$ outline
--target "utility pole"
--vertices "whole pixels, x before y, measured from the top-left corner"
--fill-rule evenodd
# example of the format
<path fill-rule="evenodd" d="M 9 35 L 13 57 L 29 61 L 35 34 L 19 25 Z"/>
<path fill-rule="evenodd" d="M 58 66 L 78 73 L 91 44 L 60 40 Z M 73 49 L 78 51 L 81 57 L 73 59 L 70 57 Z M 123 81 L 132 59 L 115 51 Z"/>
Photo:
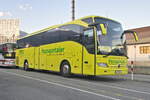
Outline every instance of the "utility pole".
<path fill-rule="evenodd" d="M 75 20 L 75 0 L 72 0 L 72 21 Z"/>

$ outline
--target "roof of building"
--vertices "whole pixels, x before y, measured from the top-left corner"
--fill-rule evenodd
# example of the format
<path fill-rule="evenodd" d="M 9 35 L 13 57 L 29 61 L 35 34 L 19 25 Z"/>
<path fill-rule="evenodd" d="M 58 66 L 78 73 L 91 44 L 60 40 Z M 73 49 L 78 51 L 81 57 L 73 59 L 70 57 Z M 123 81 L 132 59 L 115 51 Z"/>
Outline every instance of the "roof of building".
<path fill-rule="evenodd" d="M 134 40 L 134 36 L 131 34 L 126 34 L 127 44 L 143 44 L 150 43 L 150 26 L 146 26 L 148 27 L 134 28 L 136 29 L 130 29 L 128 30 L 132 30 L 136 32 L 138 36 L 139 40 L 137 42 Z"/>

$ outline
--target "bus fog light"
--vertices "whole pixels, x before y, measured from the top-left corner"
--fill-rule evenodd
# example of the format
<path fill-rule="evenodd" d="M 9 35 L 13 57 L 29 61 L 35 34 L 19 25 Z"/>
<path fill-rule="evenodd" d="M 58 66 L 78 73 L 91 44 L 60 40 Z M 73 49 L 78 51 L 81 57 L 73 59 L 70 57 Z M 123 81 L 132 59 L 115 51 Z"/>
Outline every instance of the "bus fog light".
<path fill-rule="evenodd" d="M 107 64 L 105 63 L 98 63 L 97 62 L 98 66 L 103 67 L 107 67 Z"/>

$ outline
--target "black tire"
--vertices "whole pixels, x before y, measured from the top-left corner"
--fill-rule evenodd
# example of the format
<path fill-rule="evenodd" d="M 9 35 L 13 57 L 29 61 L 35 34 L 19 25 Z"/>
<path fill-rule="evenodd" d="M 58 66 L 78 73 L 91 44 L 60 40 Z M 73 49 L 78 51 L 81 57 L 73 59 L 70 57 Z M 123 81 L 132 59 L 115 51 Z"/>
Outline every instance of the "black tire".
<path fill-rule="evenodd" d="M 29 69 L 29 65 L 27 61 L 25 61 L 24 64 L 24 68 L 22 68 L 26 71 L 30 70 Z"/>
<path fill-rule="evenodd" d="M 19 69 L 19 67 L 17 66 L 14 67 L 17 69 Z"/>
<path fill-rule="evenodd" d="M 65 77 L 70 77 L 71 75 L 71 69 L 70 64 L 66 61 L 61 64 L 61 68 L 60 72 L 61 70 L 61 75 Z"/>

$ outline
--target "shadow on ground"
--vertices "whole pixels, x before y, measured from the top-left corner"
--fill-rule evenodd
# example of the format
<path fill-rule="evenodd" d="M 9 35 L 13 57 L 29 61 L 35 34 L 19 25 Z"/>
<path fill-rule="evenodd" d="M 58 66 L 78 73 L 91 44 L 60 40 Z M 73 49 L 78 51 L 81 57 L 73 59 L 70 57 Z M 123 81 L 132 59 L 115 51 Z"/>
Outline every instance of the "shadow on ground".
<path fill-rule="evenodd" d="M 96 76 L 82 75 L 75 75 L 73 74 L 69 77 L 65 77 L 63 78 L 74 79 L 80 79 L 78 80 L 82 79 L 80 80 L 92 81 L 107 82 L 113 82 L 111 81 L 115 82 L 118 82 L 128 80 L 122 77 L 125 77 L 123 76 Z M 42 70 L 29 70 L 31 71 L 41 73 L 48 74 L 61 77 L 64 77 L 62 76 L 61 75 L 61 74 L 57 72 L 54 72 Z"/>
<path fill-rule="evenodd" d="M 57 72 L 53 72 L 44 70 L 36 70 L 30 69 L 28 72 L 32 71 L 30 72 L 36 72 L 44 74 L 49 74 L 50 75 L 57 76 L 65 78 L 72 79 L 84 80 L 88 81 L 103 82 L 118 82 L 128 80 L 125 78 L 123 78 L 124 76 L 119 77 L 121 76 L 96 76 L 82 75 L 74 75 L 74 74 L 69 77 L 65 77 L 61 76 L 61 74 Z M 24 70 L 22 68 L 10 67 L 0 67 L 0 68 L 5 69 L 11 69 Z"/>

